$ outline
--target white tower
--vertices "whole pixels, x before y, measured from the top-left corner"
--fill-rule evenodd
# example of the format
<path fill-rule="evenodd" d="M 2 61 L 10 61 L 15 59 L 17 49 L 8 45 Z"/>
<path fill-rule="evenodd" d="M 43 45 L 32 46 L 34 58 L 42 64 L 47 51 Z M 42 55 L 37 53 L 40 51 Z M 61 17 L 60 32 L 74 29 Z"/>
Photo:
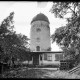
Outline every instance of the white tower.
<path fill-rule="evenodd" d="M 51 47 L 50 38 L 50 33 L 49 20 L 48 19 L 44 14 L 40 13 L 36 15 L 31 22 L 31 26 L 30 35 L 30 50 L 33 51 L 50 51 Z"/>

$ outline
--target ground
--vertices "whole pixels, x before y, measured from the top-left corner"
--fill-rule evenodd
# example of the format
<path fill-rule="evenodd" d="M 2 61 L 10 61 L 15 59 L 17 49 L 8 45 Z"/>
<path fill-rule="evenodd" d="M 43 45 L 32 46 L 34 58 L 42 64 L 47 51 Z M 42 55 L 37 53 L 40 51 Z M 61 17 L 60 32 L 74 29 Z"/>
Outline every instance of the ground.
<path fill-rule="evenodd" d="M 75 74 L 70 74 L 66 72 L 68 71 L 61 71 L 56 69 L 52 69 L 52 70 L 48 68 L 49 69 L 45 68 L 33 68 L 21 67 L 23 68 L 19 68 L 12 70 L 11 70 L 7 72 L 3 73 L 2 78 L 69 78 L 69 79 L 73 78 L 74 79 L 79 78 L 80 80 L 80 76 Z"/>
<path fill-rule="evenodd" d="M 45 77 L 46 79 L 46 76 L 44 76 L 48 73 L 46 72 L 52 72 L 52 70 L 42 69 L 33 68 L 29 68 L 23 67 L 25 68 L 20 68 L 13 70 L 3 73 L 3 78 L 44 78 Z"/>

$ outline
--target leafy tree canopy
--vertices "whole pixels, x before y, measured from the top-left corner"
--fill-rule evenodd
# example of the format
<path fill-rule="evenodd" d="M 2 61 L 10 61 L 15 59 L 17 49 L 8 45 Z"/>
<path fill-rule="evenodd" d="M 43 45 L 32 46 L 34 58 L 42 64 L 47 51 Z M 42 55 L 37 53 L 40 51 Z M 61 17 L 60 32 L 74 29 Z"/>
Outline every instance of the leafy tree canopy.
<path fill-rule="evenodd" d="M 80 3 L 78 2 L 54 2 L 52 7 L 50 11 L 53 13 L 54 13 L 54 15 L 58 18 L 65 18 L 66 15 L 70 13 L 71 13 L 71 16 L 69 17 L 67 17 L 68 24 L 67 22 L 66 26 L 62 26 L 56 29 L 55 33 L 52 35 L 52 39 L 54 43 L 55 40 L 60 47 L 61 45 L 61 47 L 63 50 L 64 51 L 67 53 L 71 53 L 69 54 L 73 53 L 71 54 L 76 55 L 75 52 L 78 51 L 80 52 Z"/>
<path fill-rule="evenodd" d="M 29 40 L 28 37 L 22 34 L 16 34 L 16 31 L 12 30 L 14 29 L 14 23 L 13 19 L 14 15 L 14 12 L 11 12 L 9 16 L 3 20 L 0 26 L 0 45 L 3 50 L 3 54 L 1 51 L 2 56 L 6 57 L 7 56 L 9 56 L 7 55 L 11 56 L 15 55 L 20 56 L 17 54 L 19 51 L 17 53 L 16 49 L 20 49 L 18 50 L 22 49 L 27 51 L 27 47 L 25 46 L 29 43 L 27 41 Z M 4 55 L 5 55 L 5 56 L 4 56 Z"/>
<path fill-rule="evenodd" d="M 80 15 L 80 2 L 54 2 L 52 7 L 50 11 L 52 13 L 54 13 L 55 17 L 61 18 L 65 18 L 65 16 L 70 14 L 72 16 L 70 16 L 67 18 L 66 18 L 68 22 L 72 22 L 71 21 L 76 19 L 74 18 L 78 18 Z"/>

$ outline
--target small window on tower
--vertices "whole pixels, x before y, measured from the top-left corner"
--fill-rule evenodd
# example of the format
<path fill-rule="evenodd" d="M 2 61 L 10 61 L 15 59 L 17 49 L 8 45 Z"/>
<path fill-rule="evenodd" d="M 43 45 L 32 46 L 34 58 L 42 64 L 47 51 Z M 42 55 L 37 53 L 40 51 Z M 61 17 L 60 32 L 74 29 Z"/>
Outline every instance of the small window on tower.
<path fill-rule="evenodd" d="M 37 28 L 37 32 L 40 32 L 42 30 L 39 28 Z"/>
<path fill-rule="evenodd" d="M 40 40 L 40 38 L 37 38 L 37 40 Z"/>
<path fill-rule="evenodd" d="M 40 42 L 40 38 L 38 36 L 37 41 L 38 42 Z"/>

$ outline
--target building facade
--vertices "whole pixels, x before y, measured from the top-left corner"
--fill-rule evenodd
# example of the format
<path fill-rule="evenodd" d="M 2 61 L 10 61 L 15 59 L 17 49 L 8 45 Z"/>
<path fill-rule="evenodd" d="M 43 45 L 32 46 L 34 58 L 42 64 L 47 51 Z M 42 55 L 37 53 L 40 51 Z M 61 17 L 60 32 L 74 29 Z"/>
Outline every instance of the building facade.
<path fill-rule="evenodd" d="M 47 17 L 48 16 L 46 16 L 42 13 L 40 13 L 38 14 L 33 18 L 31 22 L 30 37 L 30 49 L 32 53 L 32 61 L 31 59 L 30 64 L 37 65 L 46 65 L 59 64 L 59 60 L 57 60 L 55 59 L 56 55 L 54 55 L 58 53 L 52 52 L 51 53 L 51 48 L 50 33 L 50 26 L 49 25 L 50 23 Z M 60 51 L 58 54 L 62 54 Z"/>
<path fill-rule="evenodd" d="M 45 51 L 50 51 L 51 47 L 50 38 L 50 31 L 49 22 L 48 18 L 43 14 L 41 13 L 39 14 L 33 18 L 32 22 L 31 20 L 31 24 L 30 37 L 30 41 L 31 39 L 30 44 L 30 50 L 33 51 L 42 51 L 40 52 Z"/>

